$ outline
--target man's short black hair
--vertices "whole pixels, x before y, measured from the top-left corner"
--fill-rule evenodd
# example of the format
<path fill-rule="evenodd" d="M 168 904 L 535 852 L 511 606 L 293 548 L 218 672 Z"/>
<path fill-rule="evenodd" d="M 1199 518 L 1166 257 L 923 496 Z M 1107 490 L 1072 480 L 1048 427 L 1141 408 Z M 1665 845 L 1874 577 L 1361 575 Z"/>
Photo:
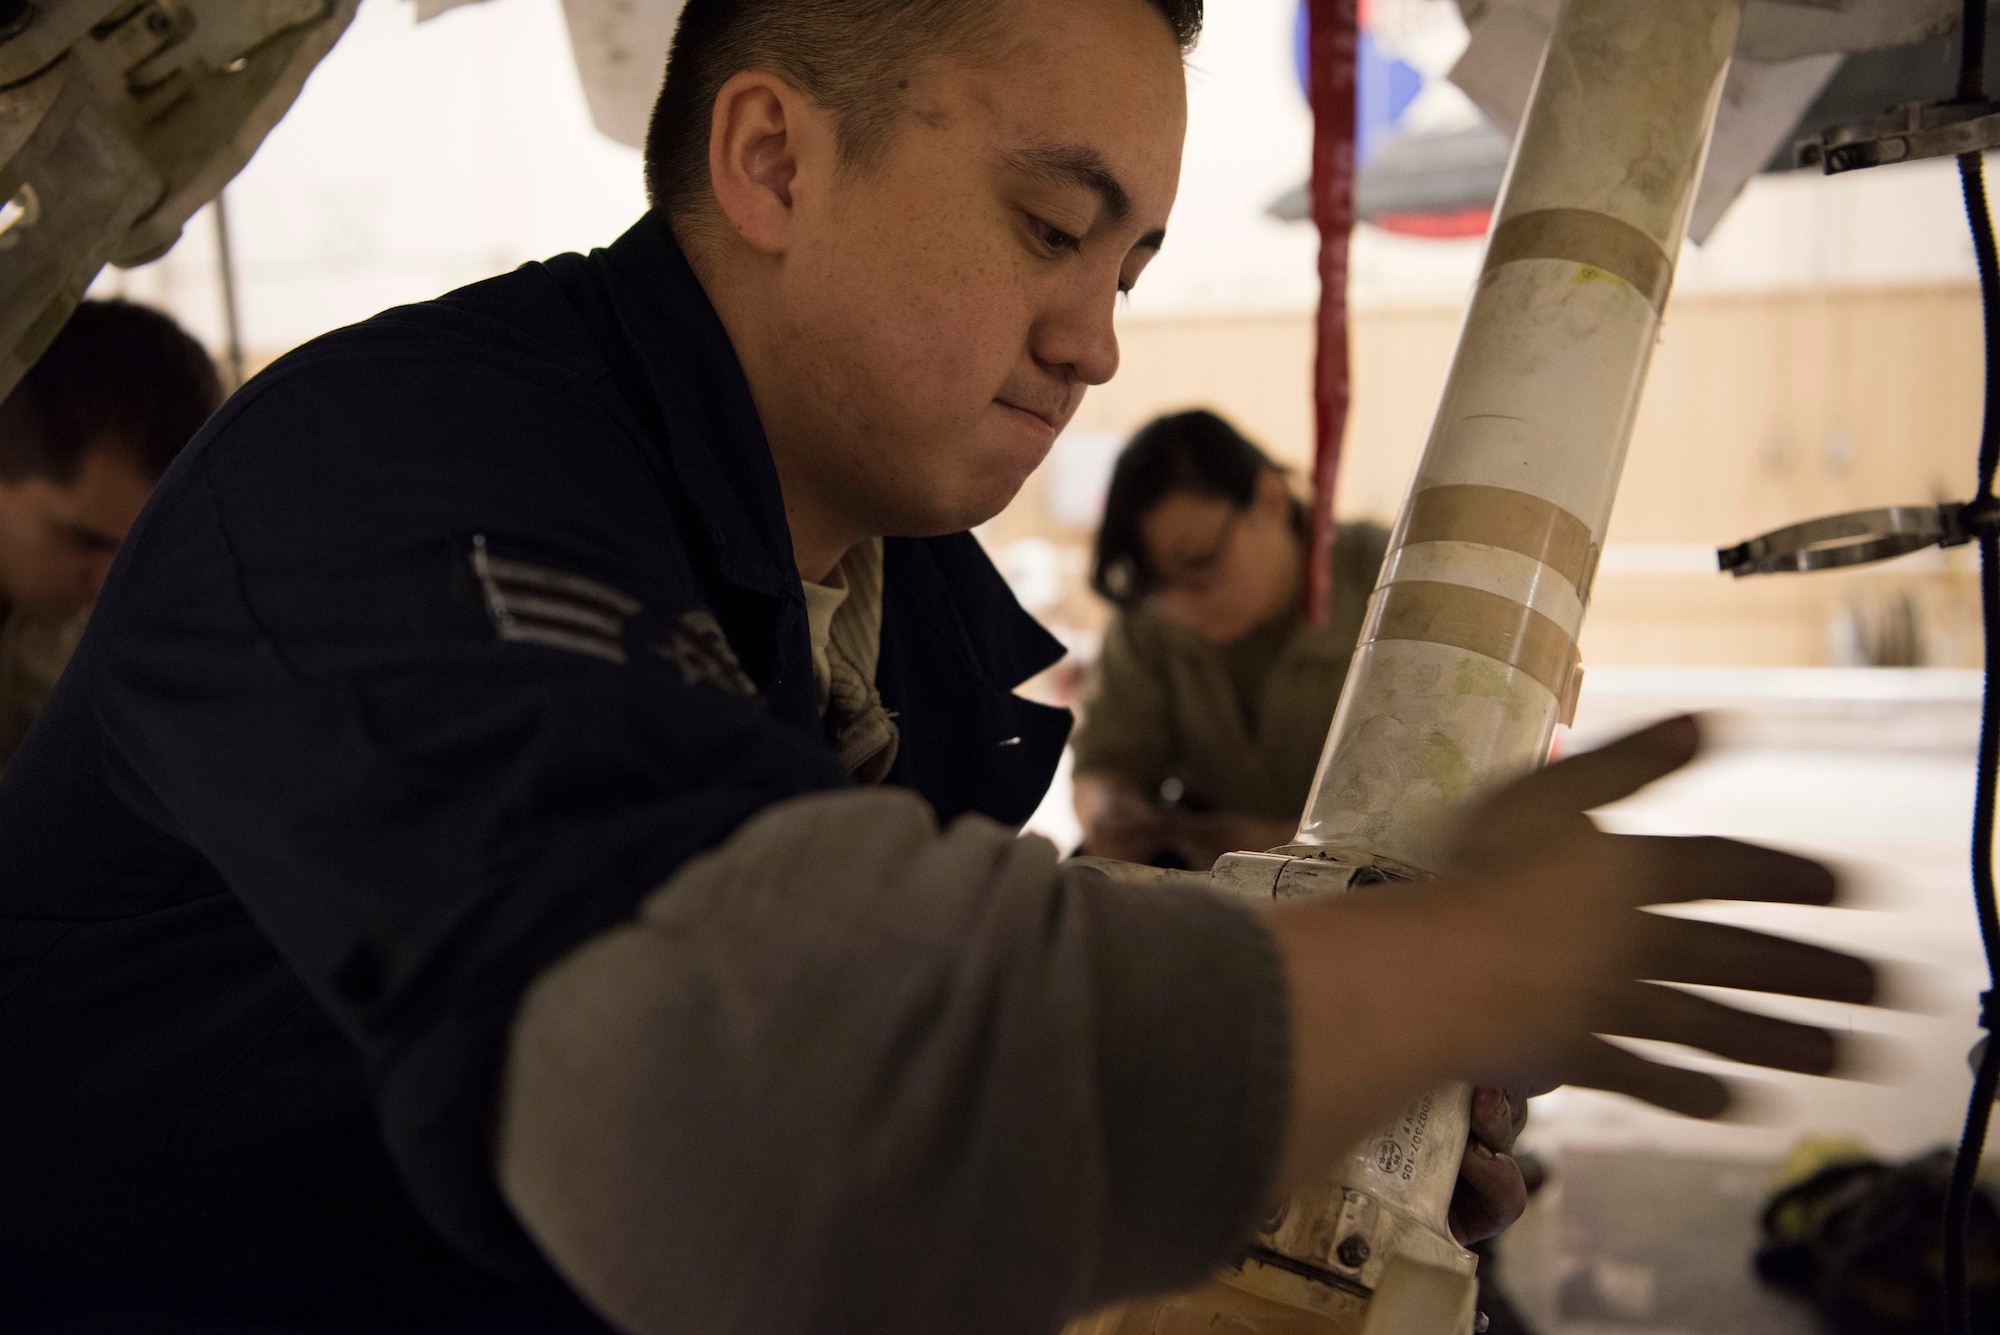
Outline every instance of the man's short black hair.
<path fill-rule="evenodd" d="M 217 373 L 206 351 L 171 318 L 155 310 L 121 300 L 83 301 L 41 358 L 0 405 L 0 480 L 15 482 L 39 476 L 63 485 L 74 483 L 89 451 L 114 449 L 155 481 L 224 398 Z"/>
<path fill-rule="evenodd" d="M 1136 607 L 1152 590 L 1157 579 L 1144 539 L 1143 522 L 1153 509 L 1172 495 L 1187 494 L 1226 501 L 1240 510 L 1251 507 L 1264 474 L 1283 471 L 1260 449 L 1213 411 L 1195 410 L 1159 417 L 1140 429 L 1122 451 L 1114 466 L 1093 556 L 1091 583 L 1100 596 L 1125 609 Z M 1294 523 L 1304 530 L 1304 509 L 1294 501 Z"/>
<path fill-rule="evenodd" d="M 990 45 L 1007 0 L 688 0 L 678 21 L 662 90 L 654 108 L 645 149 L 646 183 L 653 208 L 667 218 L 682 216 L 710 198 L 709 139 L 715 96 L 736 73 L 752 69 L 775 71 L 797 85 L 834 116 L 843 161 L 864 164 L 885 143 L 902 109 L 900 95 L 909 69 L 926 56 L 982 50 Z M 1147 0 L 1167 22 L 1183 51 L 1192 47 L 1202 27 L 1204 0 Z"/>

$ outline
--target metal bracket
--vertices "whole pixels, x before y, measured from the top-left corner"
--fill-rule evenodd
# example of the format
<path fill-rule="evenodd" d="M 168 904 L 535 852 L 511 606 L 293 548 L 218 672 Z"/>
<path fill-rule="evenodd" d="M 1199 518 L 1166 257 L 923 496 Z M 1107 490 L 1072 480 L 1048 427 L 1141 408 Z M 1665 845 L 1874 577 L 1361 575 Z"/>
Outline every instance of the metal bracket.
<path fill-rule="evenodd" d="M 1802 167 L 1819 166 L 1828 175 L 1894 163 L 1984 151 L 2000 145 L 2000 100 L 1984 100 L 1967 102 L 1909 103 L 1895 107 L 1877 119 L 1829 128 L 1816 137 L 1797 142 L 1794 151 L 1795 163 Z"/>
<path fill-rule="evenodd" d="M 2000 506 L 1989 500 L 1979 507 L 1957 502 L 1931 506 L 1900 506 L 1828 516 L 1782 528 L 1717 552 L 1720 569 L 1736 577 L 1777 573 L 1794 573 L 1862 565 L 1891 559 L 1933 546 L 1946 547 L 1962 545 L 2000 519 Z"/>

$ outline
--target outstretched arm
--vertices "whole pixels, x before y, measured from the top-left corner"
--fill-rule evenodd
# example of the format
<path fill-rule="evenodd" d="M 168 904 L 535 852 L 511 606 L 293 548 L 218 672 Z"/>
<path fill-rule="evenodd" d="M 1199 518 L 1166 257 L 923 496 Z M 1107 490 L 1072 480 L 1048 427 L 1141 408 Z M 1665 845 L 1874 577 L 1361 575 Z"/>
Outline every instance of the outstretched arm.
<path fill-rule="evenodd" d="M 1873 996 L 1868 965 L 1816 947 L 1640 911 L 1690 897 L 1830 903 L 1833 878 L 1815 863 L 1730 842 L 1602 835 L 1584 814 L 1680 766 L 1695 751 L 1691 723 L 1653 729 L 1503 790 L 1466 824 L 1458 862 L 1443 880 L 1253 913 L 1197 889 L 1117 883 L 977 818 L 939 832 L 914 796 L 876 790 L 805 797 L 768 810 L 653 894 L 637 920 L 583 945 L 536 980 L 514 1023 L 497 1157 L 506 1197 L 558 1268 L 619 1327 L 636 1332 L 1026 1331 L 1108 1300 L 1185 1285 L 1228 1258 L 1276 1191 L 1310 1181 L 1411 1097 L 1449 1079 L 1508 1070 L 1617 1090 L 1696 1116 L 1720 1113 L 1728 1093 L 1714 1077 L 1649 1063 L 1592 1035 L 1609 1033 L 1690 1043 L 1748 1063 L 1824 1074 L 1838 1061 L 1830 1035 L 1693 998 L 1661 982 L 1702 983 L 1858 1002 Z M 1489 1106 L 1482 1138 L 1512 1139 Z"/>

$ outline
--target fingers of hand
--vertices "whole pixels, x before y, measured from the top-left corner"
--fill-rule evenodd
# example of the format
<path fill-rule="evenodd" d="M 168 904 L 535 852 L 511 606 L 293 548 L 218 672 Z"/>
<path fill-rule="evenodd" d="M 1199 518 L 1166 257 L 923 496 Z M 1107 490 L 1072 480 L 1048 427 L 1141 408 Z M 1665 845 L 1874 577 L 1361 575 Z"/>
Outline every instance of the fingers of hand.
<path fill-rule="evenodd" d="M 1614 841 L 1633 869 L 1631 885 L 1634 903 L 1665 903 L 1713 899 L 1821 905 L 1833 904 L 1838 896 L 1838 883 L 1833 873 L 1820 863 L 1773 849 L 1715 837 L 1604 836 Z"/>
<path fill-rule="evenodd" d="M 1561 1064 L 1560 1071 L 1569 1084 L 1624 1094 L 1665 1109 L 1696 1118 L 1711 1119 L 1723 1115 L 1733 1102 L 1727 1084 L 1712 1075 L 1653 1062 L 1592 1036 L 1578 1045 Z"/>
<path fill-rule="evenodd" d="M 1724 924 L 1642 913 L 1646 922 L 1640 933 L 1639 955 L 1632 972 L 1639 977 L 1664 981 L 1715 986 L 1858 1004 L 1872 1003 L 1877 991 L 1876 970 L 1864 960 L 1821 947 Z"/>
<path fill-rule="evenodd" d="M 1528 806 L 1584 812 L 1618 801 L 1687 764 L 1700 750 L 1700 727 L 1694 718 L 1682 715 L 1629 735 L 1602 748 L 1565 759 L 1512 786 L 1494 805 L 1522 803 Z"/>
<path fill-rule="evenodd" d="M 1687 762 L 1699 748 L 1699 727 L 1691 717 L 1671 719 L 1604 747 L 1560 762 L 1503 788 L 1470 815 L 1460 828 L 1451 864 L 1462 867 L 1485 857 L 1525 853 L 1544 857 L 1565 840 L 1594 837 L 1595 827 L 1585 813 L 1629 795 Z"/>
<path fill-rule="evenodd" d="M 1469 1143 L 1463 1160 L 1449 1215 L 1451 1230 L 1462 1244 L 1470 1244 L 1496 1235 L 1517 1220 L 1525 1210 L 1529 1193 L 1517 1162 L 1506 1153 L 1494 1153 L 1475 1140 Z"/>
<path fill-rule="evenodd" d="M 1664 985 L 1645 983 L 1622 984 L 1615 1005 L 1615 1017 L 1603 1030 L 1627 1037 L 1672 1042 L 1693 1046 L 1734 1061 L 1775 1069 L 1815 1075 L 1828 1075 L 1840 1064 L 1841 1050 L 1834 1036 L 1823 1029 L 1747 1012 Z"/>
<path fill-rule="evenodd" d="M 1093 854 L 1126 860 L 1148 859 L 1161 845 L 1165 834 L 1164 825 L 1156 815 L 1142 810 L 1136 814 L 1100 816 L 1086 831 L 1085 846 Z"/>
<path fill-rule="evenodd" d="M 1471 1133 L 1475 1142 L 1498 1154 L 1504 1154 L 1511 1150 L 1521 1125 L 1525 1120 L 1525 1109 L 1517 1120 L 1514 1103 L 1507 1090 L 1493 1087 L 1481 1087 L 1474 1090 L 1471 1114 Z"/>
<path fill-rule="evenodd" d="M 1092 824 L 1092 829 L 1113 837 L 1128 837 L 1142 835 L 1155 835 L 1166 826 L 1158 815 L 1142 810 L 1104 815 Z"/>

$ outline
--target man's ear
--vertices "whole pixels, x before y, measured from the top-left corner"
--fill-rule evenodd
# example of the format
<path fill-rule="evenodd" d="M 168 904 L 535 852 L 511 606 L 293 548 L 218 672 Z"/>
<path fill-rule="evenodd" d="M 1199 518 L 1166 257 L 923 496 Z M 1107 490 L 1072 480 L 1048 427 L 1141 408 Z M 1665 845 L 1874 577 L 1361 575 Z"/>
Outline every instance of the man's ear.
<path fill-rule="evenodd" d="M 718 92 L 712 112 L 709 152 L 710 175 L 719 212 L 750 247 L 764 254 L 782 254 L 791 247 L 797 203 L 795 187 L 813 159 L 834 149 L 828 118 L 806 94 L 774 73 L 743 70 L 729 79 Z"/>

